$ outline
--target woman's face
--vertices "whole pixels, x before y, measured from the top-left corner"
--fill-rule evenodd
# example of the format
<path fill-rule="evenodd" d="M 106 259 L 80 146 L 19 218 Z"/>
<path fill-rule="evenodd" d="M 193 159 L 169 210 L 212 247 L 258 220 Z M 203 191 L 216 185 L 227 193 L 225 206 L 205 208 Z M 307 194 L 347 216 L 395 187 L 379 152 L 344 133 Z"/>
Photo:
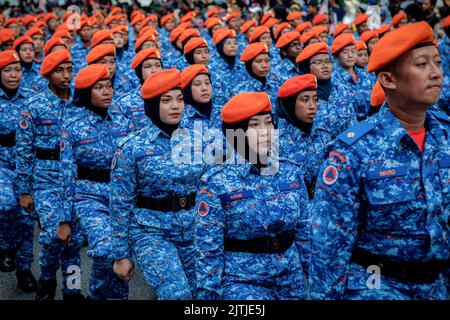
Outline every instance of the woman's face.
<path fill-rule="evenodd" d="M 35 58 L 35 54 L 33 44 L 29 43 L 25 43 L 20 46 L 19 54 L 21 61 L 25 62 L 26 63 L 31 63 Z"/>
<path fill-rule="evenodd" d="M 362 49 L 364 50 L 360 50 L 357 52 L 356 65 L 357 66 L 360 68 L 364 68 L 368 63 L 369 58 L 368 53 L 366 49 Z"/>
<path fill-rule="evenodd" d="M 314 75 L 315 75 L 318 80 L 320 80 L 324 81 L 330 79 L 332 70 L 332 66 L 330 58 L 328 54 L 324 53 L 323 54 L 319 54 L 314 56 L 310 59 L 310 72 Z"/>
<path fill-rule="evenodd" d="M 142 68 L 142 76 L 144 81 L 152 74 L 158 71 L 163 70 L 161 62 L 159 59 L 148 59 L 144 61 L 141 68 Z"/>
<path fill-rule="evenodd" d="M 318 97 L 316 91 L 304 91 L 299 93 L 296 100 L 295 109 L 295 114 L 298 119 L 304 123 L 311 124 L 313 121 L 318 109 Z"/>
<path fill-rule="evenodd" d="M 124 40 L 122 34 L 120 33 L 114 33 L 113 37 L 114 41 L 114 44 L 116 48 L 123 48 L 124 44 Z"/>
<path fill-rule="evenodd" d="M 319 35 L 319 39 L 321 42 L 328 43 L 328 36 L 327 32 L 323 32 Z"/>
<path fill-rule="evenodd" d="M 174 89 L 167 92 L 161 96 L 160 101 L 160 118 L 163 123 L 170 125 L 175 125 L 180 123 L 184 111 L 184 104 L 183 95 L 180 89 Z"/>
<path fill-rule="evenodd" d="M 200 47 L 202 48 L 197 48 L 195 49 L 193 57 L 194 61 L 195 64 L 199 64 L 208 65 L 210 57 L 209 50 L 207 47 Z"/>
<path fill-rule="evenodd" d="M 357 52 L 357 51 L 354 45 L 349 45 L 351 46 L 347 46 L 338 53 L 338 57 L 339 63 L 342 67 L 346 68 L 350 68 L 354 66 L 356 62 Z"/>
<path fill-rule="evenodd" d="M 224 40 L 223 51 L 225 55 L 230 57 L 234 57 L 237 55 L 238 49 L 238 43 L 236 38 L 227 38 Z"/>
<path fill-rule="evenodd" d="M 1 78 L 2 84 L 6 89 L 10 90 L 14 90 L 18 88 L 22 79 L 22 71 L 21 66 L 19 62 L 11 64 L 10 64 L 5 67 L 1 70 Z"/>
<path fill-rule="evenodd" d="M 271 48 L 272 42 L 272 37 L 271 37 L 270 33 L 265 33 L 261 35 L 259 39 L 259 42 L 262 42 L 266 44 L 269 49 Z"/>
<path fill-rule="evenodd" d="M 114 91 L 110 81 L 108 78 L 107 80 L 103 80 L 99 81 L 92 87 L 91 92 L 91 102 L 94 107 L 101 108 L 108 108 L 111 103 L 113 96 Z"/>
<path fill-rule="evenodd" d="M 252 69 L 255 75 L 262 78 L 266 77 L 270 70 L 270 62 L 269 55 L 266 53 L 262 53 L 264 54 L 260 54 L 253 59 L 252 64 Z"/>
<path fill-rule="evenodd" d="M 271 151 L 271 147 L 273 139 L 274 131 L 274 126 L 272 120 L 272 116 L 269 114 L 262 115 L 257 115 L 249 119 L 248 128 L 246 132 L 246 136 L 248 141 L 249 147 L 252 151 L 260 156 L 266 156 Z"/>
<path fill-rule="evenodd" d="M 379 39 L 377 38 L 372 38 L 372 40 L 371 38 L 367 44 L 368 50 L 370 52 L 372 52 L 374 46 L 375 46 Z"/>
<path fill-rule="evenodd" d="M 115 57 L 113 56 L 104 56 L 103 58 L 98 61 L 98 63 L 107 65 L 111 78 L 113 77 L 116 71 L 116 64 Z"/>
<path fill-rule="evenodd" d="M 302 46 L 300 42 L 301 41 L 296 40 L 287 45 L 285 49 L 283 49 L 287 56 L 294 59 L 300 54 L 302 50 Z"/>
<path fill-rule="evenodd" d="M 208 75 L 204 74 L 199 74 L 192 80 L 191 84 L 192 96 L 194 100 L 195 101 L 199 103 L 207 103 L 211 100 L 212 90 L 212 85 Z"/>
<path fill-rule="evenodd" d="M 157 49 L 158 47 L 158 46 L 156 42 L 151 40 L 148 40 L 144 42 L 141 47 L 141 50 L 150 48 L 154 48 Z"/>

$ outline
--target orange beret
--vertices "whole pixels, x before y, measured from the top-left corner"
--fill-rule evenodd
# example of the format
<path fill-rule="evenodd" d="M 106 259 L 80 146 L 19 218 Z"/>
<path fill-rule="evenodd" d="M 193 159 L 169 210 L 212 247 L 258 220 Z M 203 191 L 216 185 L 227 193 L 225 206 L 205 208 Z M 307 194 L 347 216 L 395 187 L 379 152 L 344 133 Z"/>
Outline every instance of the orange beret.
<path fill-rule="evenodd" d="M 313 24 L 316 25 L 317 25 L 323 22 L 328 21 L 328 16 L 324 14 L 318 14 L 314 16 L 313 20 Z"/>
<path fill-rule="evenodd" d="M 90 64 L 95 62 L 106 56 L 115 56 L 116 54 L 116 50 L 114 45 L 112 44 L 100 44 L 90 50 L 90 51 L 87 55 L 85 61 Z"/>
<path fill-rule="evenodd" d="M 240 29 L 241 34 L 242 33 L 245 33 L 252 27 L 256 26 L 257 24 L 254 20 L 250 20 L 250 21 L 245 22 Z"/>
<path fill-rule="evenodd" d="M 52 37 L 56 37 L 63 38 L 72 39 L 72 37 L 69 32 L 68 30 L 60 30 L 56 32 L 55 32 Z"/>
<path fill-rule="evenodd" d="M 378 38 L 378 33 L 374 30 L 367 30 L 362 33 L 360 39 L 361 40 L 366 43 L 373 38 Z"/>
<path fill-rule="evenodd" d="M 43 35 L 43 31 L 38 27 L 34 26 L 34 27 L 28 30 L 25 34 L 26 35 L 32 37 L 36 35 Z"/>
<path fill-rule="evenodd" d="M 80 23 L 80 29 L 84 28 L 85 27 L 89 27 L 93 25 L 92 21 L 89 19 L 85 19 L 87 20 L 82 20 Z"/>
<path fill-rule="evenodd" d="M 123 30 L 123 26 L 117 26 L 115 27 L 110 29 L 110 30 L 113 35 L 118 33 L 121 34 L 122 34 Z"/>
<path fill-rule="evenodd" d="M 7 28 L 5 29 L 0 30 L 0 43 L 2 44 L 9 41 L 14 41 L 15 37 L 15 34 L 13 30 Z"/>
<path fill-rule="evenodd" d="M 310 28 L 312 27 L 312 25 L 310 21 L 306 21 L 308 22 L 303 22 L 298 24 L 296 27 L 296 31 L 300 32 L 301 34 L 305 29 Z"/>
<path fill-rule="evenodd" d="M 204 65 L 200 64 L 194 64 L 185 68 L 181 74 L 181 78 L 182 86 L 181 84 L 182 89 L 185 89 L 189 84 L 197 75 L 202 74 L 209 74 L 208 70 Z"/>
<path fill-rule="evenodd" d="M 336 54 L 343 49 L 348 46 L 356 44 L 355 43 L 355 39 L 353 35 L 354 34 L 345 33 L 347 34 L 342 34 L 335 38 L 333 42 L 332 41 L 331 50 L 332 54 Z"/>
<path fill-rule="evenodd" d="M 271 112 L 271 106 L 270 99 L 267 93 L 263 92 L 242 92 L 232 97 L 223 107 L 221 113 L 221 117 L 223 122 L 228 123 L 238 123 L 243 121 L 248 120 L 254 116 L 259 114 L 263 112 Z"/>
<path fill-rule="evenodd" d="M 316 77 L 312 74 L 303 74 L 305 75 L 296 76 L 289 79 L 284 82 L 280 87 L 278 91 L 278 98 L 286 98 L 297 94 L 302 91 L 311 90 L 317 90 L 317 81 Z"/>
<path fill-rule="evenodd" d="M 43 19 L 43 17 L 44 17 L 46 13 L 40 13 L 36 15 L 36 19 L 39 20 Z"/>
<path fill-rule="evenodd" d="M 85 67 L 79 71 L 75 80 L 75 89 L 86 89 L 91 87 L 95 85 L 99 81 L 105 79 L 110 79 L 110 74 L 107 66 L 103 64 L 93 64 Z"/>
<path fill-rule="evenodd" d="M 450 15 L 448 16 L 443 20 L 442 25 L 442 26 L 444 29 L 450 27 Z"/>
<path fill-rule="evenodd" d="M 116 6 L 112 8 L 111 11 L 111 15 L 113 15 L 120 14 L 122 11 L 123 10 L 119 7 Z"/>
<path fill-rule="evenodd" d="M 135 18 L 137 15 L 143 15 L 142 12 L 141 12 L 138 10 L 133 10 L 130 16 L 131 19 Z"/>
<path fill-rule="evenodd" d="M 131 25 L 134 27 L 137 23 L 143 21 L 145 17 L 145 15 L 139 14 L 134 17 L 133 17 L 131 21 Z"/>
<path fill-rule="evenodd" d="M 185 30 L 185 29 L 178 27 L 177 27 L 173 29 L 170 34 L 170 42 L 173 42 L 177 40 Z"/>
<path fill-rule="evenodd" d="M 216 7 L 214 7 L 210 9 L 207 12 L 207 18 L 209 18 L 213 16 L 218 14 L 219 13 L 219 9 Z"/>
<path fill-rule="evenodd" d="M 64 23 L 60 25 L 56 28 L 55 32 L 64 31 L 70 32 L 68 31 L 70 31 L 68 25 L 65 23 Z"/>
<path fill-rule="evenodd" d="M 25 27 L 29 27 L 27 26 L 32 23 L 36 23 L 37 20 L 36 19 L 33 15 L 26 15 L 24 18 L 24 23 Z"/>
<path fill-rule="evenodd" d="M 151 99 L 160 96 L 165 93 L 171 90 L 180 87 L 181 89 L 181 72 L 177 69 L 170 69 L 168 70 L 162 70 L 152 74 L 147 79 L 142 86 L 141 92 L 143 99 Z"/>
<path fill-rule="evenodd" d="M 355 44 L 356 50 L 359 51 L 363 50 L 367 50 L 367 46 L 365 42 L 361 40 L 357 40 Z"/>
<path fill-rule="evenodd" d="M 286 17 L 287 22 L 288 21 L 292 21 L 302 17 L 302 13 L 299 11 L 295 11 L 291 13 Z"/>
<path fill-rule="evenodd" d="M 383 25 L 379 27 L 379 28 L 375 30 L 377 32 L 378 36 L 382 35 L 390 31 L 391 29 L 391 27 L 388 23 L 387 25 Z"/>
<path fill-rule="evenodd" d="M 13 49 L 15 50 L 21 45 L 25 43 L 28 43 L 33 44 L 33 40 L 28 36 L 21 36 L 14 41 L 13 45 Z"/>
<path fill-rule="evenodd" d="M 183 42 L 189 38 L 194 37 L 200 37 L 200 34 L 198 30 L 194 29 L 188 29 L 184 31 L 183 32 L 180 36 L 179 40 L 181 41 L 179 42 Z"/>
<path fill-rule="evenodd" d="M 216 45 L 226 38 L 236 38 L 236 34 L 235 30 L 227 29 L 223 28 L 216 31 L 213 37 L 214 44 Z"/>
<path fill-rule="evenodd" d="M 188 40 L 188 41 L 185 45 L 183 51 L 184 54 L 186 54 L 198 48 L 203 47 L 207 47 L 207 44 L 205 39 L 204 38 L 196 37 Z"/>
<path fill-rule="evenodd" d="M 296 31 L 291 31 L 281 35 L 281 36 L 276 43 L 276 47 L 279 48 L 285 47 L 291 43 L 296 40 L 300 41 L 300 34 Z"/>
<path fill-rule="evenodd" d="M 316 25 L 318 26 L 313 26 L 310 31 L 315 32 L 317 35 L 318 36 L 323 33 L 327 33 L 328 35 L 328 28 L 326 26 L 322 25 Z"/>
<path fill-rule="evenodd" d="M 41 28 L 46 27 L 46 26 L 45 22 L 41 21 L 39 21 L 32 27 Z"/>
<path fill-rule="evenodd" d="M 278 39 L 284 29 L 291 28 L 291 25 L 289 23 L 285 22 L 284 22 L 280 24 L 279 24 L 277 28 L 275 29 L 274 34 L 275 39 Z"/>
<path fill-rule="evenodd" d="M 328 54 L 328 47 L 326 43 L 322 42 L 318 42 L 318 43 L 309 44 L 309 45 L 305 47 L 297 57 L 295 61 L 297 63 L 307 60 L 314 56 L 318 54 Z"/>
<path fill-rule="evenodd" d="M 400 12 L 393 16 L 391 23 L 391 26 L 397 26 L 403 19 L 407 19 L 407 15 L 403 12 Z"/>
<path fill-rule="evenodd" d="M 160 21 L 161 25 L 162 26 L 163 26 L 168 22 L 175 19 L 175 15 L 173 13 L 169 13 L 169 14 L 164 15 L 161 19 Z"/>
<path fill-rule="evenodd" d="M 118 18 L 118 16 L 113 15 L 108 17 L 104 20 L 103 24 L 104 26 L 108 26 L 114 21 L 120 20 Z"/>
<path fill-rule="evenodd" d="M 318 36 L 316 32 L 312 31 L 307 31 L 301 35 L 300 40 L 302 44 L 302 45 L 314 38 L 317 38 L 318 40 Z"/>
<path fill-rule="evenodd" d="M 142 28 L 138 35 L 138 39 L 139 38 L 147 34 L 151 34 L 155 36 L 156 38 L 159 34 L 158 31 L 154 29 L 154 28 L 150 26 L 145 26 L 147 27 Z"/>
<path fill-rule="evenodd" d="M 350 27 L 348 24 L 343 23 L 339 23 L 336 27 L 334 32 L 333 35 L 334 38 L 341 34 L 344 31 L 351 28 Z"/>
<path fill-rule="evenodd" d="M 132 68 L 135 69 L 142 63 L 146 60 L 149 59 L 157 59 L 161 60 L 161 55 L 159 50 L 155 48 L 147 48 L 149 49 L 144 49 L 138 52 L 133 59 L 131 65 Z"/>
<path fill-rule="evenodd" d="M 355 18 L 354 23 L 354 25 L 357 26 L 365 22 L 369 19 L 369 16 L 366 14 L 360 14 Z"/>
<path fill-rule="evenodd" d="M 185 22 L 181 23 L 177 26 L 182 28 L 184 29 L 188 29 L 193 27 L 192 26 L 191 22 Z"/>
<path fill-rule="evenodd" d="M 261 42 L 257 42 L 248 45 L 241 54 L 240 61 L 245 62 L 249 61 L 253 59 L 260 54 L 265 53 L 269 53 L 269 51 L 266 44 Z"/>
<path fill-rule="evenodd" d="M 5 21 L 3 26 L 6 28 L 7 27 L 12 24 L 17 24 L 18 22 L 17 18 L 10 18 Z"/>
<path fill-rule="evenodd" d="M 378 81 L 377 81 L 374 86 L 372 90 L 370 99 L 370 103 L 372 107 L 377 107 L 382 105 L 386 99 L 386 96 L 384 91 L 382 87 Z"/>
<path fill-rule="evenodd" d="M 225 18 L 225 22 L 228 23 L 231 19 L 236 18 L 238 18 L 240 15 L 240 13 L 235 11 L 233 12 L 232 12 Z"/>
<path fill-rule="evenodd" d="M 0 69 L 2 69 L 8 65 L 14 63 L 20 62 L 20 59 L 18 53 L 14 50 L 6 50 L 0 52 Z"/>
<path fill-rule="evenodd" d="M 195 12 L 193 11 L 191 11 L 182 16 L 181 20 L 180 21 L 181 23 L 191 21 L 195 16 Z"/>
<path fill-rule="evenodd" d="M 51 51 L 54 47 L 59 46 L 63 46 L 67 49 L 64 42 L 62 38 L 56 37 L 52 37 L 52 38 L 48 40 L 44 47 L 44 56 L 47 56 Z"/>
<path fill-rule="evenodd" d="M 391 31 L 381 38 L 374 47 L 369 58 L 368 68 L 368 72 L 372 72 L 380 70 L 392 63 L 417 45 L 427 43 L 433 43 L 434 39 L 433 31 L 426 21 L 420 21 L 422 22 L 413 23 Z"/>
<path fill-rule="evenodd" d="M 281 23 L 280 22 L 278 19 L 272 18 L 270 19 L 263 24 L 265 26 L 269 28 L 271 28 L 277 24 Z"/>
<path fill-rule="evenodd" d="M 97 31 L 93 36 L 91 40 L 91 46 L 94 47 L 98 45 L 100 43 L 106 40 L 113 40 L 113 36 L 110 30 L 99 30 L 101 31 Z"/>
<path fill-rule="evenodd" d="M 67 62 L 71 62 L 71 59 L 69 51 L 65 50 L 59 50 L 48 54 L 44 59 L 41 65 L 40 74 L 42 76 L 46 75 L 50 73 L 61 64 Z"/>
<path fill-rule="evenodd" d="M 58 20 L 58 18 L 56 14 L 52 13 L 48 13 L 44 16 L 44 21 L 47 23 L 49 20 L 53 19 Z"/>
<path fill-rule="evenodd" d="M 117 15 L 117 20 L 119 20 L 126 19 L 127 21 L 127 15 L 124 13 L 120 14 Z"/>
<path fill-rule="evenodd" d="M 268 12 L 269 13 L 265 13 L 261 18 L 260 23 L 263 24 L 268 20 L 269 20 L 269 19 L 274 17 L 272 13 Z"/>
<path fill-rule="evenodd" d="M 263 26 L 257 26 L 252 32 L 250 36 L 249 42 L 252 43 L 258 40 L 262 35 L 266 33 L 270 33 L 270 31 L 267 27 Z"/>
<path fill-rule="evenodd" d="M 207 29 L 211 29 L 213 27 L 217 25 L 220 25 L 221 24 L 221 20 L 218 18 L 217 18 L 213 17 L 215 18 L 210 18 L 209 20 L 205 22 L 205 26 Z"/>
<path fill-rule="evenodd" d="M 143 26 L 147 26 L 148 23 L 152 22 L 157 20 L 157 16 L 153 14 L 143 19 L 142 24 Z"/>

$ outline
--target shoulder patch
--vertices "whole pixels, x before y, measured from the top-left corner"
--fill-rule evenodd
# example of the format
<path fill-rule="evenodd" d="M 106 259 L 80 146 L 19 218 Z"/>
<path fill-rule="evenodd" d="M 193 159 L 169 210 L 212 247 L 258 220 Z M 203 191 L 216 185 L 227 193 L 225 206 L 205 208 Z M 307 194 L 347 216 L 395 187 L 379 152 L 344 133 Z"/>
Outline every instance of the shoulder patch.
<path fill-rule="evenodd" d="M 20 127 L 21 128 L 25 130 L 26 129 L 29 127 L 28 121 L 25 119 L 20 119 L 19 123 Z"/>
<path fill-rule="evenodd" d="M 353 126 L 336 137 L 338 139 L 344 142 L 348 145 L 351 145 L 370 131 L 374 128 L 374 125 L 366 121 L 363 121 Z"/>
<path fill-rule="evenodd" d="M 198 213 L 201 217 L 205 217 L 209 212 L 209 205 L 204 201 L 200 201 L 197 208 L 198 212 Z"/>
<path fill-rule="evenodd" d="M 430 111 L 430 112 L 434 117 L 440 121 L 448 123 L 450 123 L 450 117 L 446 114 L 443 112 L 434 111 Z"/>
<path fill-rule="evenodd" d="M 326 185 L 330 185 L 334 184 L 337 180 L 339 175 L 338 170 L 335 166 L 331 165 L 327 167 L 326 167 L 323 173 L 323 181 Z"/>

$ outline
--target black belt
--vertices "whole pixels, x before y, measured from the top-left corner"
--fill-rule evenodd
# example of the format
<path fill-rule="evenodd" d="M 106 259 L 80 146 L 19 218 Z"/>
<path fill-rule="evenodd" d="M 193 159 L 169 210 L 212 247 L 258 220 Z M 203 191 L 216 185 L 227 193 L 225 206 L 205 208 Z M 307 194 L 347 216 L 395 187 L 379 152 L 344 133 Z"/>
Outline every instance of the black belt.
<path fill-rule="evenodd" d="M 110 169 L 92 169 L 85 167 L 78 166 L 77 169 L 77 179 L 80 180 L 87 180 L 97 182 L 104 182 L 109 183 L 110 181 Z"/>
<path fill-rule="evenodd" d="M 401 282 L 418 284 L 431 283 L 435 281 L 448 263 L 448 261 L 436 260 L 425 262 L 395 262 L 384 256 L 373 254 L 361 248 L 355 248 L 352 253 L 351 261 L 366 268 L 373 265 L 378 265 L 380 268 L 381 276 L 386 276 L 394 278 Z"/>
<path fill-rule="evenodd" d="M 163 198 L 159 199 L 140 196 L 137 197 L 136 206 L 138 208 L 144 208 L 157 211 L 161 211 L 165 212 L 172 211 L 176 212 L 182 209 L 189 209 L 195 205 L 196 194 L 195 192 L 188 195 L 182 196 L 176 196 Z"/>
<path fill-rule="evenodd" d="M 291 247 L 294 242 L 295 238 L 295 231 L 287 231 L 282 233 L 275 237 L 263 237 L 246 240 L 225 239 L 224 247 L 225 251 L 244 252 L 260 254 L 267 254 L 282 253 Z"/>
<path fill-rule="evenodd" d="M 59 147 L 52 149 L 48 149 L 36 148 L 35 152 L 36 158 L 43 160 L 52 160 L 59 161 L 60 159 L 60 148 Z"/>
<path fill-rule="evenodd" d="M 6 147 L 14 147 L 16 144 L 16 137 L 15 132 L 12 132 L 12 133 L 1 135 L 0 136 L 0 145 Z"/>

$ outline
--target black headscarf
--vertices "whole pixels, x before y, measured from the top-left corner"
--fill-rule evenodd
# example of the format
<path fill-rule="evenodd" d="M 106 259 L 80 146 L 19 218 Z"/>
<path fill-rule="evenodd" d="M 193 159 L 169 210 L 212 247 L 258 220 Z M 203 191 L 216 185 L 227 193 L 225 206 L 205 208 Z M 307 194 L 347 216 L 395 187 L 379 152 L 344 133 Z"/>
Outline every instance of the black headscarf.
<path fill-rule="evenodd" d="M 188 104 L 192 106 L 200 113 L 210 119 L 210 117 L 212 109 L 212 99 L 207 103 L 200 103 L 194 100 L 194 99 L 192 95 L 192 80 L 188 85 L 183 91 L 184 100 L 186 104 Z M 207 74 L 210 80 L 211 81 L 210 75 L 208 74 Z"/>
<path fill-rule="evenodd" d="M 103 120 L 107 119 L 108 120 L 109 119 L 108 114 L 108 108 L 104 108 L 96 107 L 92 105 L 92 95 L 91 93 L 92 87 L 84 89 L 75 89 L 74 93 L 73 102 L 74 105 L 81 108 L 83 107 L 95 113 L 100 116 Z M 107 80 L 105 79 L 101 79 L 100 81 L 103 80 Z"/>
<path fill-rule="evenodd" d="M 148 58 L 141 62 L 142 63 L 135 68 L 137 69 L 134 69 L 135 73 L 139 80 L 141 85 L 145 82 L 144 81 L 142 73 L 142 67 L 144 62 L 150 59 L 155 59 L 159 60 L 163 69 L 164 69 L 163 63 L 162 63 L 161 59 L 153 58 Z"/>
<path fill-rule="evenodd" d="M 119 57 L 117 58 L 122 59 L 123 55 L 125 50 L 123 46 L 122 48 L 116 48 L 116 57 Z"/>
<path fill-rule="evenodd" d="M 0 89 L 6 94 L 9 99 L 12 99 L 17 93 L 19 89 L 20 85 L 19 86 L 18 88 L 11 90 L 12 89 L 7 89 L 3 84 L 3 83 L 0 78 Z M 1 73 L 3 69 L 0 69 L 0 76 L 1 74 Z"/>
<path fill-rule="evenodd" d="M 176 43 L 178 41 L 174 40 L 176 41 L 171 42 L 172 46 L 178 51 L 181 53 L 183 53 L 183 50 L 178 47 Z"/>
<path fill-rule="evenodd" d="M 20 62 L 22 69 L 28 70 L 27 71 L 31 69 L 33 65 L 33 61 L 29 62 L 30 63 L 24 62 L 21 58 L 20 61 Z M 20 44 L 16 49 L 16 51 L 20 58 L 20 53 L 21 46 L 24 44 Z M 33 46 L 33 51 L 34 49 L 34 44 Z"/>
<path fill-rule="evenodd" d="M 150 99 L 145 99 L 144 102 L 145 114 L 149 117 L 153 124 L 157 126 L 160 130 L 167 134 L 170 138 L 171 137 L 173 132 L 179 127 L 179 123 L 175 125 L 170 125 L 163 122 L 160 117 L 160 100 L 161 96 L 160 96 Z M 182 90 L 179 88 L 175 88 L 173 89 L 177 89 Z"/>
<path fill-rule="evenodd" d="M 231 144 L 235 151 L 238 153 L 248 161 L 250 162 L 251 159 L 257 159 L 257 162 L 251 164 L 260 172 L 262 168 L 266 167 L 268 164 L 263 162 L 259 155 L 255 155 L 254 151 L 249 147 L 248 139 L 249 138 L 245 137 L 245 154 L 243 155 L 238 152 L 237 147 L 239 146 L 238 141 L 236 136 L 234 136 L 234 141 L 227 141 L 228 144 Z M 222 121 L 222 131 L 224 136 L 226 137 L 226 130 L 230 129 L 235 131 L 241 128 L 245 133 L 248 129 L 249 119 L 236 123 L 229 124 Z M 262 115 L 269 114 L 273 117 L 270 112 L 263 112 L 256 115 Z"/>
<path fill-rule="evenodd" d="M 252 64 L 254 59 L 251 60 L 246 62 L 245 61 L 245 66 L 247 71 L 249 75 L 260 82 L 264 85 L 266 84 L 267 78 L 265 77 L 258 77 L 253 71 Z"/>
<path fill-rule="evenodd" d="M 277 115 L 281 118 L 285 120 L 290 124 L 296 127 L 305 133 L 310 134 L 312 128 L 312 124 L 308 124 L 303 122 L 296 116 L 295 111 L 296 102 L 298 94 L 288 97 L 283 99 L 277 98 Z"/>
<path fill-rule="evenodd" d="M 317 79 L 318 86 L 317 91 L 318 99 L 328 101 L 332 88 L 332 84 L 331 77 L 327 80 L 321 80 Z M 306 60 L 302 61 L 298 64 L 298 69 L 300 74 L 306 74 L 311 73 L 310 68 L 310 64 L 311 58 Z"/>
<path fill-rule="evenodd" d="M 185 58 L 190 65 L 191 65 L 195 64 L 194 59 L 194 54 L 195 50 L 193 50 L 189 52 L 185 54 L 184 53 Z"/>
<path fill-rule="evenodd" d="M 222 58 L 228 65 L 233 66 L 235 65 L 236 57 L 237 56 L 232 57 L 225 54 L 223 50 L 224 44 L 226 40 L 227 39 L 224 39 L 216 45 L 217 51 Z"/>

